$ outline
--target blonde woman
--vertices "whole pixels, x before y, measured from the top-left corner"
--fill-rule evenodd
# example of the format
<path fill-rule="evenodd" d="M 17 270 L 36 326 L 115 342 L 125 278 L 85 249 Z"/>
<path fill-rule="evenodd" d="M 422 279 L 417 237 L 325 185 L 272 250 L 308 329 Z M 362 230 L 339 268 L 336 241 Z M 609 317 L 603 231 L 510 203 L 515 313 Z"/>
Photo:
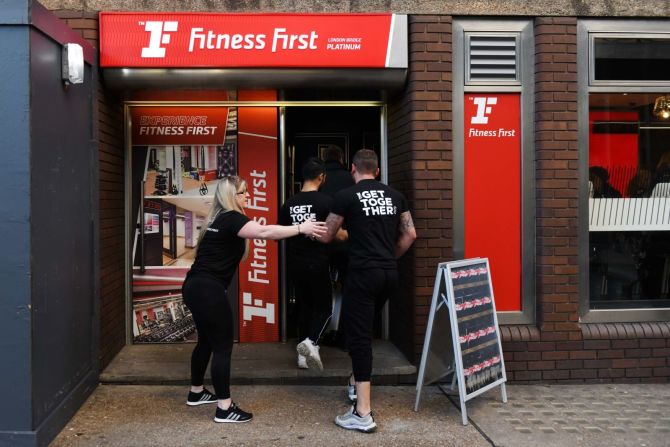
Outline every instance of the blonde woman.
<path fill-rule="evenodd" d="M 238 176 L 228 176 L 221 179 L 216 188 L 211 213 L 201 232 L 196 257 L 182 288 L 184 302 L 191 310 L 198 333 L 198 341 L 193 351 L 191 361 L 191 389 L 187 398 L 187 404 L 192 406 L 211 403 L 218 403 L 214 422 L 231 423 L 249 422 L 252 418 L 252 414 L 241 409 L 231 400 L 229 387 L 231 354 L 233 345 L 233 316 L 226 290 L 239 263 L 248 253 L 248 239 L 264 239 L 277 240 L 302 235 L 317 239 L 325 234 L 324 222 L 305 222 L 297 226 L 262 225 L 246 216 L 244 210 L 248 195 L 246 182 Z M 211 373 L 215 394 L 204 388 L 204 375 L 211 355 Z"/>

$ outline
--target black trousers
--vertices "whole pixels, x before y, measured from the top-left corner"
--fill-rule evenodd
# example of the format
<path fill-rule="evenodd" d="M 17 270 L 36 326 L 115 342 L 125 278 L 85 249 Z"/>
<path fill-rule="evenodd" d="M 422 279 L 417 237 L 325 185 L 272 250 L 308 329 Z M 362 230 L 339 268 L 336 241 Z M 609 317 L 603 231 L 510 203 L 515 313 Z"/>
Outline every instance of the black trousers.
<path fill-rule="evenodd" d="M 296 296 L 296 302 L 298 317 L 298 332 L 299 340 L 308 337 L 317 344 L 322 331 L 332 312 L 332 288 L 328 264 L 312 265 L 290 264 L 289 269 Z"/>
<path fill-rule="evenodd" d="M 353 373 L 356 381 L 366 382 L 370 380 L 372 368 L 372 351 L 371 347 L 375 316 L 381 311 L 386 301 L 394 296 L 399 286 L 397 269 L 384 269 L 373 268 L 369 269 L 349 269 L 343 293 L 343 313 L 341 322 L 344 326 L 347 345 L 352 362 Z"/>
<path fill-rule="evenodd" d="M 230 367 L 234 333 L 232 310 L 227 297 L 225 284 L 211 276 L 204 274 L 189 275 L 182 288 L 184 302 L 192 312 L 193 317 L 198 334 L 198 340 L 191 357 L 191 385 L 196 386 L 203 385 L 205 372 L 210 358 L 212 358 L 211 369 L 211 376 L 217 399 L 226 399 L 230 397 Z"/>

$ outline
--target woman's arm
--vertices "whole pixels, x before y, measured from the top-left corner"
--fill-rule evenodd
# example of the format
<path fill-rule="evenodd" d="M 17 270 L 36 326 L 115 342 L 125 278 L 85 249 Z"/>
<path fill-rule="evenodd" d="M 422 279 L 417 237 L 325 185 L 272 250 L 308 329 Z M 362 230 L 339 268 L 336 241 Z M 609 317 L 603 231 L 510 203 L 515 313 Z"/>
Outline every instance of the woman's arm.
<path fill-rule="evenodd" d="M 290 225 L 286 226 L 278 225 L 262 225 L 254 220 L 251 220 L 241 228 L 237 235 L 246 239 L 261 239 L 280 240 L 299 235 L 300 234 L 317 239 L 324 235 L 326 230 L 324 222 L 316 222 L 310 221 L 304 222 L 298 225 Z"/>

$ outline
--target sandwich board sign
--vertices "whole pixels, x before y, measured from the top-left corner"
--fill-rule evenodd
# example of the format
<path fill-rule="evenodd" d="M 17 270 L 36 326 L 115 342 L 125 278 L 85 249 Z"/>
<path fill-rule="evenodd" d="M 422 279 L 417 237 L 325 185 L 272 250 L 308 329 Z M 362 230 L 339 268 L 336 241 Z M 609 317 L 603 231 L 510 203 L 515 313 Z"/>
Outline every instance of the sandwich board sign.
<path fill-rule="evenodd" d="M 431 306 L 417 383 L 417 393 L 414 411 L 418 410 L 422 387 L 438 381 L 453 373 L 451 388 L 457 383 L 459 394 L 463 425 L 467 425 L 466 402 L 471 399 L 495 387 L 500 386 L 503 403 L 507 402 L 506 387 L 506 377 L 488 258 L 477 258 L 438 264 Z"/>

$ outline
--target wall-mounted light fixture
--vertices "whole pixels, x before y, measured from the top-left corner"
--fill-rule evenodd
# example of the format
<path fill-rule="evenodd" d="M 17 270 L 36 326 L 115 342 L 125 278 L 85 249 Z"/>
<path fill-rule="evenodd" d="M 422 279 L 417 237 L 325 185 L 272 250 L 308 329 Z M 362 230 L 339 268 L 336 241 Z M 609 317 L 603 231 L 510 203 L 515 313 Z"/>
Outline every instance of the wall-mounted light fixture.
<path fill-rule="evenodd" d="M 62 52 L 62 79 L 66 85 L 73 84 L 81 84 L 84 80 L 84 60 L 83 49 L 81 45 L 74 43 L 68 43 L 63 45 Z"/>
<path fill-rule="evenodd" d="M 653 115 L 660 119 L 670 119 L 670 96 L 665 96 L 660 96 L 656 98 L 654 105 L 653 111 Z"/>

